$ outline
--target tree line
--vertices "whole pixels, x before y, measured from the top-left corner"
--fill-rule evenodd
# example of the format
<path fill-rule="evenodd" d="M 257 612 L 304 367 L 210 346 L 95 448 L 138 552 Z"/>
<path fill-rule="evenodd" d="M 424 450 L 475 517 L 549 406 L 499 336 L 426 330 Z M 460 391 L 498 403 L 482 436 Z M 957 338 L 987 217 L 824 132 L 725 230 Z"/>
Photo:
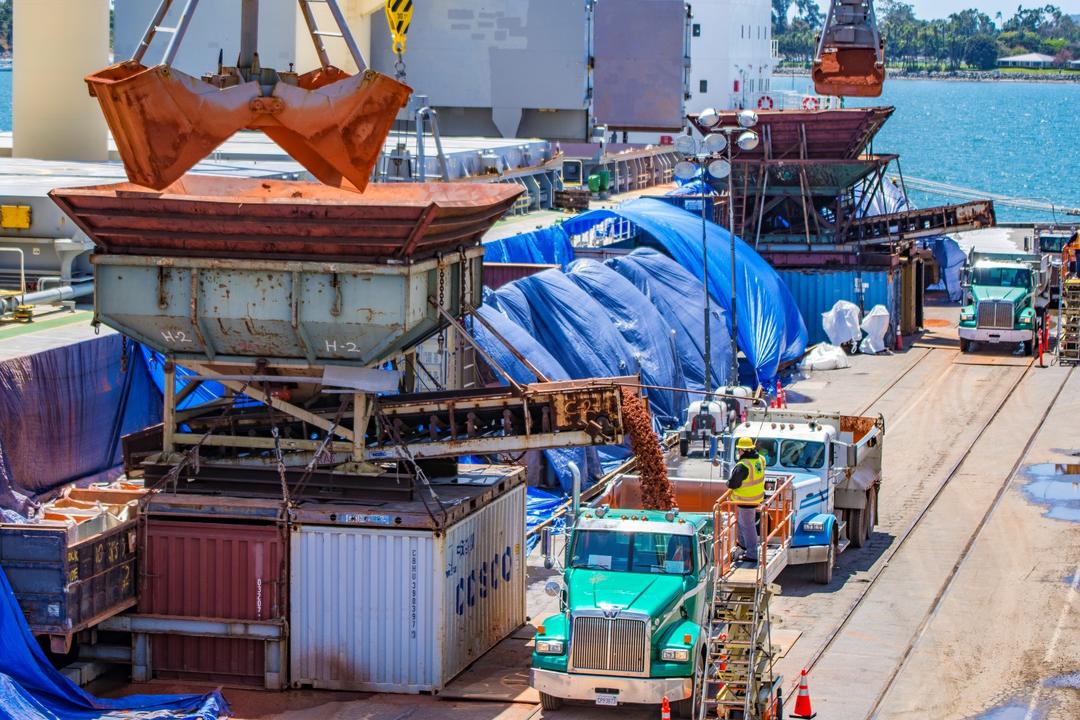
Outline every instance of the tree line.
<path fill-rule="evenodd" d="M 1054 5 L 1032 8 L 1019 7 L 1011 17 L 1006 18 L 999 12 L 993 17 L 977 9 L 968 9 L 943 19 L 927 20 L 916 17 L 913 6 L 901 0 L 878 0 L 875 5 L 879 28 L 885 39 L 887 64 L 908 69 L 948 70 L 995 68 L 999 57 L 1036 52 L 1053 56 L 1058 67 L 1065 67 L 1070 60 L 1080 59 L 1080 15 L 1071 16 Z M 825 14 L 814 0 L 772 0 L 773 37 L 778 41 L 779 51 L 789 63 L 809 64 L 815 51 L 815 39 L 825 21 Z"/>

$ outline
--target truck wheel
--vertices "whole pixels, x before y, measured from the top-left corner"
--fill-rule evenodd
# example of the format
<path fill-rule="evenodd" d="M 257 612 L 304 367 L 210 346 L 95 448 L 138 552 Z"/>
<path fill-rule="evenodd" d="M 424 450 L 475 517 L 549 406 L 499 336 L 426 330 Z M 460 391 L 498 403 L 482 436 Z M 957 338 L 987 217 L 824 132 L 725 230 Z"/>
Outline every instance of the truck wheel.
<path fill-rule="evenodd" d="M 852 530 L 850 537 L 851 543 L 854 548 L 860 548 L 866 545 L 873 532 L 875 521 L 874 507 L 876 500 L 876 489 L 872 487 L 866 491 L 865 508 L 851 511 L 849 526 Z"/>
<path fill-rule="evenodd" d="M 696 717 L 698 694 L 699 687 L 704 684 L 704 678 L 705 668 L 707 664 L 707 656 L 704 650 L 698 660 L 698 666 L 693 676 L 693 688 L 691 697 L 676 701 L 671 703 L 672 717 L 691 719 Z"/>
<path fill-rule="evenodd" d="M 814 564 L 814 581 L 819 584 L 826 585 L 831 583 L 837 555 L 837 541 L 835 535 L 830 544 L 827 557 L 824 561 Z"/>
<path fill-rule="evenodd" d="M 972 346 L 972 341 L 964 338 L 960 338 L 960 349 L 962 353 L 967 353 L 971 352 Z"/>
<path fill-rule="evenodd" d="M 1034 341 L 1029 340 L 1023 342 L 1024 355 L 1031 357 L 1034 353 Z"/>
<path fill-rule="evenodd" d="M 684 457 L 688 456 L 689 452 L 689 439 L 679 439 L 679 448 L 680 456 Z"/>
<path fill-rule="evenodd" d="M 563 698 L 556 697 L 542 692 L 540 694 L 542 708 L 545 710 L 555 711 L 561 709 L 563 702 Z"/>

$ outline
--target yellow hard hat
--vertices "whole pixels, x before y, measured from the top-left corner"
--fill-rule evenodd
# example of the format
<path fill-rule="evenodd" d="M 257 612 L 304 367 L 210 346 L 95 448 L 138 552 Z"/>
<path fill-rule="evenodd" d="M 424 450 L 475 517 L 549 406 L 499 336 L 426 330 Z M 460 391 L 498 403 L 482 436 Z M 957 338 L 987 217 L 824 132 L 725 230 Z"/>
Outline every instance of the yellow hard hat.
<path fill-rule="evenodd" d="M 755 443 L 753 439 L 749 437 L 739 437 L 735 447 L 739 450 L 751 450 L 755 448 Z"/>

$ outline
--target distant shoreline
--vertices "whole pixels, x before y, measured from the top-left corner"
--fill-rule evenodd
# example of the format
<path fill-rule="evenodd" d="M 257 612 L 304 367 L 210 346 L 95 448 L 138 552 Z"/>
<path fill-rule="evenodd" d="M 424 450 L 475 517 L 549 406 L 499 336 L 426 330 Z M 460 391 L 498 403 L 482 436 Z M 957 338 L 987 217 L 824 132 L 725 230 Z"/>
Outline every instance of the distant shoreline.
<path fill-rule="evenodd" d="M 1058 74 L 1028 73 L 1001 73 L 997 71 L 910 71 L 887 69 L 886 80 L 927 80 L 960 82 L 1013 83 L 1023 82 L 1057 84 L 1073 84 L 1080 83 L 1080 72 L 1066 72 Z M 801 69 L 782 69 L 774 72 L 774 77 L 797 77 L 810 78 L 809 70 Z"/>

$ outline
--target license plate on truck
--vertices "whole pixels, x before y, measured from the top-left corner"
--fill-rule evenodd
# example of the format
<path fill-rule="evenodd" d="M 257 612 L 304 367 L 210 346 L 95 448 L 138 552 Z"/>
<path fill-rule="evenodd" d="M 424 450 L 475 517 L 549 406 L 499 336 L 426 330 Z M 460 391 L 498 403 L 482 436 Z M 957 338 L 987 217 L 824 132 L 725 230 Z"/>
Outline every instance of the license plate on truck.
<path fill-rule="evenodd" d="M 618 706 L 618 695 L 613 693 L 598 693 L 595 701 L 597 705 L 608 706 Z"/>

